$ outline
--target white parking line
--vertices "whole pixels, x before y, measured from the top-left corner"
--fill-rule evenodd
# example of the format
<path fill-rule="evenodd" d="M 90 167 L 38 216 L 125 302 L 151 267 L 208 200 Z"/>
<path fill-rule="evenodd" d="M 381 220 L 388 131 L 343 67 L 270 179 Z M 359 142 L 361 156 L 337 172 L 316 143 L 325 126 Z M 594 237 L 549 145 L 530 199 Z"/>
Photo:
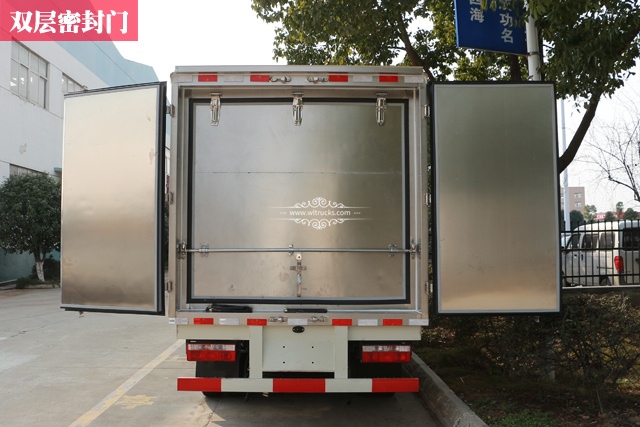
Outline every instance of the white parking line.
<path fill-rule="evenodd" d="M 184 344 L 184 340 L 182 339 L 177 341 L 162 353 L 155 358 L 137 372 L 90 410 L 83 415 L 70 425 L 70 427 L 80 427 L 87 426 L 116 402 L 155 368 L 177 350 L 180 346 Z"/>

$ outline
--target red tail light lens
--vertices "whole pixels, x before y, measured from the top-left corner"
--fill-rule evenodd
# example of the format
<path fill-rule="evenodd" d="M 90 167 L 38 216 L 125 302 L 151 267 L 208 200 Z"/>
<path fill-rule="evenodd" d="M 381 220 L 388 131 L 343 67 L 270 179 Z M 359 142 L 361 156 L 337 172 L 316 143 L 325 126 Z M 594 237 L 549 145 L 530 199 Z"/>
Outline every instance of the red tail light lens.
<path fill-rule="evenodd" d="M 616 271 L 620 272 L 624 271 L 624 261 L 622 257 L 618 256 L 617 255 L 614 259 L 614 263 L 615 265 Z"/>
<path fill-rule="evenodd" d="M 362 345 L 362 363 L 406 363 L 411 361 L 411 345 Z"/>
<path fill-rule="evenodd" d="M 187 343 L 187 360 L 192 361 L 227 361 L 231 362 L 236 360 L 235 344 L 222 344 L 200 343 Z"/>

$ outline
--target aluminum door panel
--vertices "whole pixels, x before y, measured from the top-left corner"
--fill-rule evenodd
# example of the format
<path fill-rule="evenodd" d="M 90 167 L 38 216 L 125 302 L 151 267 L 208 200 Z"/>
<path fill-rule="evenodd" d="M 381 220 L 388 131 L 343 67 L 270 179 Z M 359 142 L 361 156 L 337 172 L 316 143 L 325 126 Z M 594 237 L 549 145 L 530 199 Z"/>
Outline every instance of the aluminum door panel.
<path fill-rule="evenodd" d="M 439 311 L 445 313 L 555 312 L 559 310 L 559 252 L 557 154 L 554 89 L 552 84 L 435 84 L 434 89 L 434 118 L 436 233 L 436 285 Z"/>
<path fill-rule="evenodd" d="M 192 176 L 193 195 L 191 225 L 192 246 L 215 248 L 286 248 L 293 244 L 296 248 L 385 249 L 394 244 L 401 248 L 406 244 L 405 229 L 403 104 L 390 106 L 385 127 L 375 123 L 375 106 L 355 103 L 312 103 L 306 102 L 302 127 L 293 126 L 291 106 L 274 103 L 223 105 L 220 126 L 211 126 L 208 105 L 196 104 L 193 151 L 194 172 Z M 285 253 L 193 254 L 192 259 L 192 298 L 197 299 L 223 298 L 322 299 L 402 299 L 406 298 L 404 254 L 389 258 L 388 253 L 303 253 L 302 296 L 297 298 L 297 274 L 289 268 L 296 265 L 294 257 Z"/>
<path fill-rule="evenodd" d="M 293 173 L 402 173 L 402 120 L 403 104 L 389 104 L 386 113 L 386 122 L 384 126 L 377 126 L 375 103 L 312 103 L 311 99 L 304 102 L 302 126 L 294 126 L 291 103 L 226 103 L 223 97 L 219 126 L 211 126 L 209 104 L 195 104 L 196 140 L 195 173 L 247 172 L 262 173 L 284 172 Z"/>
<path fill-rule="evenodd" d="M 135 312 L 160 315 L 164 309 L 163 302 L 161 262 L 159 253 L 164 161 L 164 121 L 165 83 L 87 92 L 65 99 L 61 264 L 62 274 L 62 307 L 66 309 Z"/>

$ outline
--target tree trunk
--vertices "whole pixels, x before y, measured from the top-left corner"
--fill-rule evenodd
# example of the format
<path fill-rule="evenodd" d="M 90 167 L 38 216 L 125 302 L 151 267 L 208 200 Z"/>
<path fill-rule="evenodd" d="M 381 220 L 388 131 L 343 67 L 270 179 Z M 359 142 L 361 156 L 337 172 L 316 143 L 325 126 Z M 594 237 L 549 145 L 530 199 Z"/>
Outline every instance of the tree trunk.
<path fill-rule="evenodd" d="M 402 15 L 398 13 L 396 24 L 402 41 L 404 45 L 405 50 L 410 59 L 413 66 L 421 66 L 427 75 L 430 81 L 434 81 L 435 79 L 431 71 L 426 63 L 422 57 L 417 53 L 413 47 L 403 20 Z"/>
<path fill-rule="evenodd" d="M 559 159 L 558 164 L 558 173 L 562 173 L 574 159 L 580 147 L 593 120 L 601 97 L 601 93 L 594 93 L 592 96 L 586 111 L 578 128 L 566 150 Z"/>
<path fill-rule="evenodd" d="M 523 79 L 519 61 L 519 56 L 517 55 L 509 55 L 510 61 L 510 80 L 513 81 L 522 81 Z"/>
<path fill-rule="evenodd" d="M 43 281 L 45 280 L 44 275 L 44 257 L 40 257 L 40 255 L 38 254 L 34 254 L 35 260 L 36 273 L 37 273 L 38 280 Z"/>

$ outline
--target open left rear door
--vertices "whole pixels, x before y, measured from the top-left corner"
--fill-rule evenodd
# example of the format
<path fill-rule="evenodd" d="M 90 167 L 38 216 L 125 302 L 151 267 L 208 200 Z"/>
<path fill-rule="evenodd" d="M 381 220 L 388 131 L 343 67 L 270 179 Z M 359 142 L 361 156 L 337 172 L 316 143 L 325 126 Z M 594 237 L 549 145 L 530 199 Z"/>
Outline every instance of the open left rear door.
<path fill-rule="evenodd" d="M 64 119 L 61 264 L 62 286 L 62 307 L 69 310 L 164 314 L 163 269 L 161 252 L 165 170 L 165 116 L 166 82 L 160 82 L 84 92 L 67 96 L 65 100 Z"/>

